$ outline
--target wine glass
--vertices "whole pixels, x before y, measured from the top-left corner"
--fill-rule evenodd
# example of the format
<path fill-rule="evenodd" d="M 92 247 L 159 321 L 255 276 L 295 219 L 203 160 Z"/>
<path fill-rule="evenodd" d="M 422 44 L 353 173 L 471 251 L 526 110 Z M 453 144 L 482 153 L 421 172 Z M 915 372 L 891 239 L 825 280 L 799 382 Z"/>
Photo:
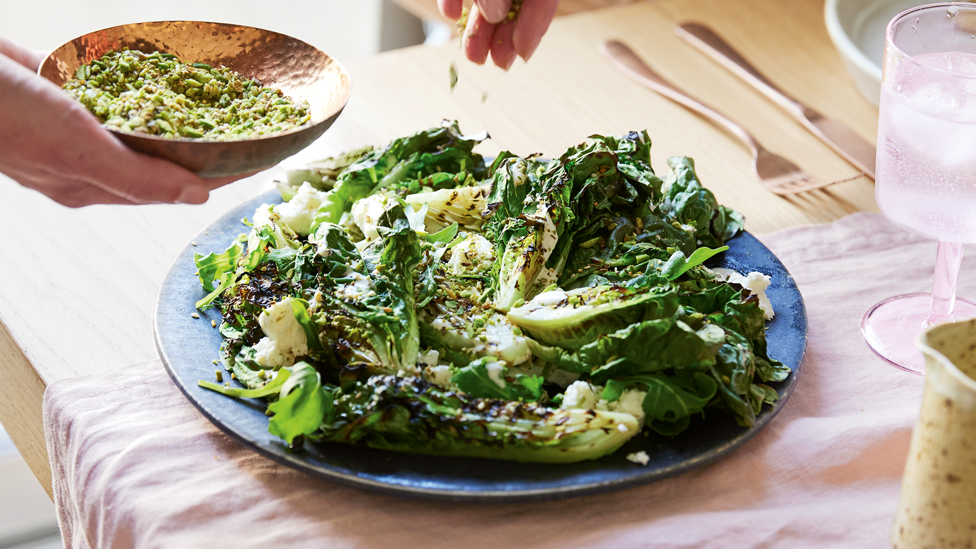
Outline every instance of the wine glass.
<path fill-rule="evenodd" d="M 880 108 L 877 162 L 876 199 L 883 214 L 899 227 L 938 242 L 937 261 L 932 294 L 901 294 L 874 305 L 862 318 L 862 333 L 873 351 L 895 366 L 917 373 L 924 373 L 924 359 L 914 346 L 915 337 L 926 326 L 976 317 L 976 304 L 955 296 L 964 243 L 976 243 L 976 5 L 967 3 L 938 3 L 910 9 L 896 16 L 887 26 Z"/>

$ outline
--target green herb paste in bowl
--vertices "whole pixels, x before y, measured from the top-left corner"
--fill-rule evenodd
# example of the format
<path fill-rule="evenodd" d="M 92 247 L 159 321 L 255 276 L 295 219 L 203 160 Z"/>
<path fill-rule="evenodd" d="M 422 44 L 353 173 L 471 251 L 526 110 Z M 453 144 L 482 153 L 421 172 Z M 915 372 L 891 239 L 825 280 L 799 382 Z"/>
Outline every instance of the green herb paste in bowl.
<path fill-rule="evenodd" d="M 248 139 L 289 130 L 308 124 L 311 119 L 308 102 L 291 100 L 280 90 L 262 86 L 258 79 L 245 78 L 225 67 L 215 68 L 203 63 L 184 63 L 172 54 L 156 52 L 148 54 L 134 50 L 123 49 L 106 53 L 100 58 L 78 68 L 73 78 L 62 86 L 109 128 L 170 138 L 195 138 L 217 141 Z"/>

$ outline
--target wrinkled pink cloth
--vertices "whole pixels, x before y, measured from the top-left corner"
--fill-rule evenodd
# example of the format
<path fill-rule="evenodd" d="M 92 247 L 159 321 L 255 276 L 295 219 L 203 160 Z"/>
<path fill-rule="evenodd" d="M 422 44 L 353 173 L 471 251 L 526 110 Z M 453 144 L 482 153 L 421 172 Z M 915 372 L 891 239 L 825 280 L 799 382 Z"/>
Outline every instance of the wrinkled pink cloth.
<path fill-rule="evenodd" d="M 788 230 L 761 238 L 790 269 L 804 296 L 809 317 L 809 342 L 803 373 L 794 394 L 778 417 L 759 435 L 720 462 L 673 479 L 613 493 L 542 504 L 472 505 L 405 500 L 337 486 L 285 468 L 240 446 L 212 426 L 177 390 L 158 361 L 106 374 L 52 383 L 44 397 L 44 420 L 56 502 L 66 546 L 73 549 L 115 548 L 466 547 L 634 547 L 771 548 L 886 547 L 913 424 L 918 414 L 923 378 L 885 364 L 868 349 L 859 332 L 860 317 L 873 303 L 897 293 L 930 291 L 936 244 L 903 232 L 877 214 L 855 214 L 832 224 Z M 976 257 L 969 248 L 960 279 L 960 295 L 976 296 Z"/>

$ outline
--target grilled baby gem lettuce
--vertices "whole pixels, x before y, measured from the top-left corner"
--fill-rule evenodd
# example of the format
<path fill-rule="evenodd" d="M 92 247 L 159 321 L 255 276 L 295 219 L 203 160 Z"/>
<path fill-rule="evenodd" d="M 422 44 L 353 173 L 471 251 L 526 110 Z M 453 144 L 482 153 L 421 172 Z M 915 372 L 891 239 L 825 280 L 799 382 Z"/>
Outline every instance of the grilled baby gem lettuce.
<path fill-rule="evenodd" d="M 319 291 L 313 295 L 312 319 L 318 327 L 320 341 L 327 351 L 326 364 L 339 369 L 348 366 L 362 366 L 374 373 L 392 373 L 415 370 L 419 346 L 419 333 L 413 290 L 413 271 L 420 259 L 420 246 L 418 236 L 410 227 L 402 208 L 396 206 L 384 214 L 378 226 L 382 236 L 361 251 L 351 242 L 339 226 L 327 223 L 318 226 L 309 241 L 317 246 L 317 255 L 324 258 L 324 267 L 319 277 Z"/>
<path fill-rule="evenodd" d="M 563 410 L 520 401 L 472 397 L 462 394 L 443 391 L 419 379 L 390 376 L 373 376 L 365 383 L 358 382 L 334 393 L 335 413 L 322 425 L 322 441 L 359 443 L 373 448 L 434 455 L 499 459 L 528 462 L 567 463 L 598 458 L 611 453 L 639 432 L 640 426 L 633 414 L 575 409 Z"/>
<path fill-rule="evenodd" d="M 443 185 L 452 183 L 459 179 L 465 182 L 467 173 L 476 178 L 483 178 L 485 169 L 481 155 L 472 152 L 472 148 L 487 136 L 468 137 L 461 135 L 456 122 L 445 122 L 442 126 L 394 140 L 385 148 L 371 150 L 341 171 L 318 212 L 312 228 L 323 222 L 340 223 L 344 213 L 348 212 L 357 201 L 385 189 L 398 188 L 416 192 L 426 184 Z M 460 179 L 456 174 L 465 176 Z"/>
<path fill-rule="evenodd" d="M 538 341 L 571 350 L 577 350 L 601 336 L 632 324 L 655 318 L 666 318 L 674 315 L 679 303 L 675 293 L 665 288 L 632 288 L 608 285 L 582 288 L 565 292 L 557 289 L 537 295 L 532 301 L 508 311 L 508 319 Z"/>
<path fill-rule="evenodd" d="M 675 436 L 698 419 L 729 412 L 745 427 L 778 395 L 771 386 L 791 373 L 768 354 L 758 291 L 716 275 L 703 265 L 743 228 L 741 215 L 720 205 L 698 179 L 690 158 L 670 158 L 671 173 L 664 181 L 651 170 L 647 132 L 592 137 L 550 161 L 501 152 L 488 169 L 473 148 L 482 137 L 464 137 L 454 122 L 441 126 L 292 172 L 282 191 L 285 205 L 264 205 L 253 215 L 251 235 L 238 237 L 225 252 L 196 257 L 204 294 L 199 306 L 218 306 L 223 314 L 221 359 L 247 389 L 202 383 L 229 396 L 268 398 L 272 432 L 287 440 L 334 441 L 407 452 L 547 462 L 569 462 L 606 456 L 645 427 L 659 436 Z"/>

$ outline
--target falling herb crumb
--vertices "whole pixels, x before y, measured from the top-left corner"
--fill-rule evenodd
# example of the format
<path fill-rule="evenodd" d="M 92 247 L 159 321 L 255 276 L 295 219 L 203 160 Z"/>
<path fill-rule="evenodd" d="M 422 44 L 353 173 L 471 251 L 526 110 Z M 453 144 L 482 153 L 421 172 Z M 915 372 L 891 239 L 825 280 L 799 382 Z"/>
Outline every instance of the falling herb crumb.
<path fill-rule="evenodd" d="M 455 63 L 452 61 L 449 67 L 450 89 L 453 93 L 453 90 L 457 84 L 458 80 L 458 76 Z"/>
<path fill-rule="evenodd" d="M 481 97 L 481 103 L 487 102 L 486 101 L 488 96 L 488 92 L 484 92 Z"/>
<path fill-rule="evenodd" d="M 461 15 L 456 24 L 457 26 L 458 35 L 462 37 L 466 28 L 469 15 L 469 11 L 468 7 L 463 7 Z"/>

